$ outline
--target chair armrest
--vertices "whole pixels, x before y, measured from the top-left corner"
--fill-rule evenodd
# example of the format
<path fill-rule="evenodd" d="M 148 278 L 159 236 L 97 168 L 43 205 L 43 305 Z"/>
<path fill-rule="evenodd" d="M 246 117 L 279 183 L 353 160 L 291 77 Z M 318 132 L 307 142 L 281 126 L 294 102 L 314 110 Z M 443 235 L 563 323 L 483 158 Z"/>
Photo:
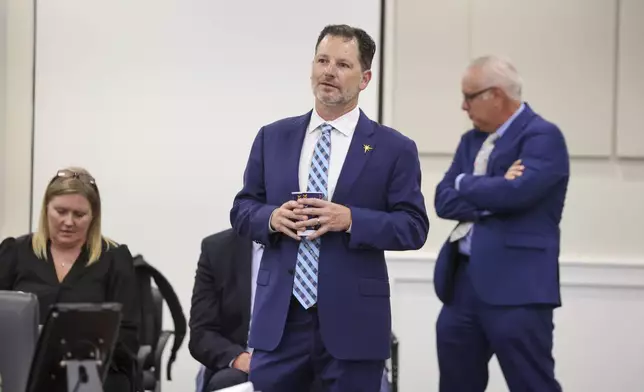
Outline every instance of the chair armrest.
<path fill-rule="evenodd" d="M 158 342 L 155 350 L 154 357 L 155 377 L 159 380 L 161 379 L 160 374 L 161 376 L 161 367 L 162 369 L 161 363 L 163 352 L 167 344 L 169 339 L 175 332 L 165 330 L 160 333 Z"/>
<path fill-rule="evenodd" d="M 392 331 L 390 345 L 391 343 L 391 374 L 392 392 L 398 392 L 398 388 L 399 368 L 398 370 L 399 362 L 399 342 L 396 335 Z"/>
<path fill-rule="evenodd" d="M 137 354 L 137 362 L 140 370 L 143 370 L 146 363 L 149 357 L 152 352 L 152 347 L 149 345 L 141 345 Z"/>

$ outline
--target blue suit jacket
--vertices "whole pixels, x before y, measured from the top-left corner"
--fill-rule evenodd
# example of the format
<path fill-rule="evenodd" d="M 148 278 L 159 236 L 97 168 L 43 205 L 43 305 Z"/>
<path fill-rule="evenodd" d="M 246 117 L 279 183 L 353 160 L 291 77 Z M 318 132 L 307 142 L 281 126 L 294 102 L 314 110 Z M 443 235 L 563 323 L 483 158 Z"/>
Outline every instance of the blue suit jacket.
<path fill-rule="evenodd" d="M 318 277 L 318 312 L 321 336 L 329 353 L 337 358 L 352 360 L 385 359 L 389 357 L 391 328 L 390 291 L 384 251 L 418 249 L 425 243 L 429 227 L 421 185 L 421 174 L 417 148 L 413 141 L 394 130 L 371 121 L 362 111 L 331 201 L 350 207 L 352 218 L 351 234 L 343 232 L 330 232 L 322 236 Z M 243 189 L 236 196 L 231 213 L 231 225 L 238 233 L 266 245 L 257 280 L 257 288 L 249 346 L 268 351 L 275 349 L 281 340 L 291 298 L 298 243 L 283 234 L 269 232 L 269 219 L 273 210 L 292 198 L 291 192 L 299 190 L 298 169 L 302 144 L 310 118 L 311 112 L 301 116 L 284 119 L 263 127 L 256 136 L 244 175 Z M 373 149 L 365 152 L 364 145 L 369 145 Z"/>
<path fill-rule="evenodd" d="M 537 304 L 561 305 L 559 281 L 560 224 L 569 177 L 569 157 L 564 137 L 558 127 L 539 116 L 526 104 L 525 110 L 520 114 L 497 142 L 488 162 L 487 176 L 472 176 L 474 159 L 487 134 L 473 129 L 463 135 L 450 168 L 436 188 L 435 205 L 438 217 L 459 221 L 475 221 L 475 229 L 472 237 L 469 275 L 475 289 L 482 300 L 493 305 L 514 305 Z M 447 240 L 439 253 L 434 274 L 435 291 L 444 304 L 451 299 L 458 246 L 457 242 L 451 243 Z M 503 175 L 516 159 L 522 159 L 525 168 L 524 175 L 514 180 L 506 180 Z M 459 190 L 455 189 L 455 179 L 461 173 L 466 173 L 460 183 Z M 488 216 L 483 211 L 492 212 Z"/>

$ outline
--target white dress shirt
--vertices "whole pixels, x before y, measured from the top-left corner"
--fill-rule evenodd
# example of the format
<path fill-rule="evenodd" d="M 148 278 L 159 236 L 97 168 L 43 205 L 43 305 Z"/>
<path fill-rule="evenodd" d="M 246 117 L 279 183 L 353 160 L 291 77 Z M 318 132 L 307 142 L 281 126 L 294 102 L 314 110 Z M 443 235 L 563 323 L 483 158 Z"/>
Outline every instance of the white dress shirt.
<path fill-rule="evenodd" d="M 250 321 L 252 322 L 252 315 L 254 306 L 254 302 L 256 290 L 256 283 L 259 269 L 264 250 L 264 246 L 258 243 L 254 242 L 252 244 L 252 255 L 251 286 L 251 303 L 250 309 L 251 317 Z"/>
<path fill-rule="evenodd" d="M 328 175 L 328 200 L 332 202 L 332 197 L 351 143 L 360 115 L 360 111 L 357 106 L 353 110 L 332 121 L 326 121 L 319 116 L 315 109 L 313 110 L 303 143 L 300 156 L 299 169 L 299 182 L 300 192 L 307 192 L 307 187 L 310 168 L 315 146 L 321 134 L 320 126 L 325 123 L 329 124 L 334 128 L 331 132 L 331 152 Z"/>

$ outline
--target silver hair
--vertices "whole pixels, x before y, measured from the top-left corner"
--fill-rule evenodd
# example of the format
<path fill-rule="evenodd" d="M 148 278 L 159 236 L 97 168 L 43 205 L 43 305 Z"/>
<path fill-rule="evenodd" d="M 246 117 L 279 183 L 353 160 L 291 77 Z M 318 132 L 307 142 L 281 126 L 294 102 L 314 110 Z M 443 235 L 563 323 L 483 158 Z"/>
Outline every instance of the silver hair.
<path fill-rule="evenodd" d="M 523 81 L 517 70 L 514 66 L 508 59 L 491 55 L 475 58 L 470 64 L 468 69 L 476 68 L 481 70 L 485 79 L 484 82 L 487 87 L 497 87 L 501 89 L 512 99 L 519 101 L 522 99 L 522 91 Z"/>

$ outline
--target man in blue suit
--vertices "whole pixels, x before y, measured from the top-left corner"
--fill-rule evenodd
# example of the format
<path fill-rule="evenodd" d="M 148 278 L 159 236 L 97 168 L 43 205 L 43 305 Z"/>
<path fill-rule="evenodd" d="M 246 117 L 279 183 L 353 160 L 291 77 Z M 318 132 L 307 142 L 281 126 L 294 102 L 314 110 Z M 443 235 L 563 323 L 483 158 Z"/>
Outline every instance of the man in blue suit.
<path fill-rule="evenodd" d="M 416 250 L 425 243 L 429 227 L 421 185 L 421 175 L 417 147 L 413 141 L 394 130 L 371 121 L 357 106 L 359 93 L 367 87 L 372 75 L 370 68 L 375 51 L 374 40 L 363 30 L 344 25 L 332 25 L 324 28 L 319 36 L 312 65 L 311 83 L 315 99 L 314 109 L 305 115 L 283 119 L 261 128 L 253 144 L 244 176 L 244 186 L 236 196 L 231 213 L 231 225 L 240 234 L 266 245 L 256 283 L 257 287 L 249 345 L 254 348 L 249 377 L 256 389 L 265 392 L 306 391 L 315 377 L 320 378 L 326 392 L 371 392 L 379 390 L 385 361 L 390 355 L 391 316 L 389 282 L 384 250 Z M 292 191 L 321 192 L 324 199 L 306 198 L 294 202 Z M 317 228 L 312 235 L 302 237 L 296 232 L 311 226 Z"/>
<path fill-rule="evenodd" d="M 558 127 L 539 116 L 521 98 L 522 82 L 515 68 L 508 61 L 492 56 L 486 56 L 473 61 L 466 71 L 462 82 L 463 106 L 475 127 L 463 135 L 451 165 L 436 189 L 435 208 L 439 217 L 459 222 L 442 248 L 437 259 L 434 278 L 436 293 L 444 304 L 437 321 L 437 341 L 441 392 L 483 392 L 488 382 L 488 363 L 492 354 L 496 354 L 510 391 L 561 391 L 554 374 L 553 343 L 553 310 L 561 305 L 559 281 L 560 224 L 569 177 L 569 158 L 564 138 Z"/>

